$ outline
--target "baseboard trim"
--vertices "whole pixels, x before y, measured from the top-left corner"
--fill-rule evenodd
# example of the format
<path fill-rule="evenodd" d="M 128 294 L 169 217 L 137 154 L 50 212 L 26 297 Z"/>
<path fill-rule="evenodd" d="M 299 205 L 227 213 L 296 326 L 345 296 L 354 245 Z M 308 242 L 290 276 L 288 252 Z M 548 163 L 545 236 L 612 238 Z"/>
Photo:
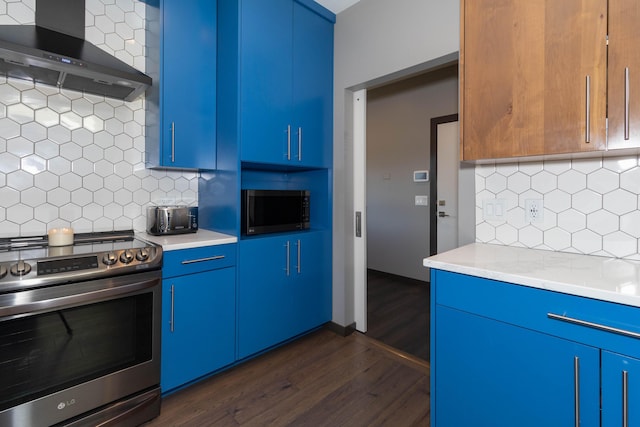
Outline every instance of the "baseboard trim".
<path fill-rule="evenodd" d="M 337 334 L 338 335 L 345 337 L 352 334 L 356 330 L 355 326 L 355 322 L 349 325 L 345 326 L 340 325 L 334 322 L 329 322 L 325 325 L 326 329 L 327 329 Z"/>

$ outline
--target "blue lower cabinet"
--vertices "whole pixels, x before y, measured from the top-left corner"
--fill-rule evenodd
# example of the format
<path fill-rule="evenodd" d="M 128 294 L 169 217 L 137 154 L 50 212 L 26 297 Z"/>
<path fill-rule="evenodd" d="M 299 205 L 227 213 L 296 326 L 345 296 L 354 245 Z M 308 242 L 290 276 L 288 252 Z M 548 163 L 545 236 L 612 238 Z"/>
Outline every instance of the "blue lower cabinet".
<path fill-rule="evenodd" d="M 327 231 L 305 232 L 243 240 L 240 244 L 240 260 L 238 290 L 238 357 L 242 359 L 317 327 L 330 320 L 331 312 L 330 247 L 330 239 Z"/>
<path fill-rule="evenodd" d="M 606 351 L 602 351 L 602 426 L 635 426 L 640 425 L 640 372 L 640 359 L 630 357 Z M 626 418 L 626 424 L 622 423 Z"/>
<path fill-rule="evenodd" d="M 435 388 L 434 426 L 441 427 L 478 426 L 561 427 L 574 425 L 575 416 L 574 363 L 577 356 L 579 365 L 579 392 L 581 427 L 599 426 L 599 350 L 595 348 L 438 305 L 436 311 L 436 366 L 433 373 Z"/>
<path fill-rule="evenodd" d="M 163 295 L 161 377 L 161 386 L 163 393 L 190 382 L 232 363 L 235 357 L 235 266 L 215 270 L 163 279 Z"/>
<path fill-rule="evenodd" d="M 452 427 L 472 425 L 497 427 L 518 426 L 603 426 L 640 425 L 640 341 L 635 337 L 640 331 L 638 308 L 615 303 L 432 269 L 431 276 L 431 425 L 435 427 Z M 612 334 L 610 327 L 621 331 Z"/>

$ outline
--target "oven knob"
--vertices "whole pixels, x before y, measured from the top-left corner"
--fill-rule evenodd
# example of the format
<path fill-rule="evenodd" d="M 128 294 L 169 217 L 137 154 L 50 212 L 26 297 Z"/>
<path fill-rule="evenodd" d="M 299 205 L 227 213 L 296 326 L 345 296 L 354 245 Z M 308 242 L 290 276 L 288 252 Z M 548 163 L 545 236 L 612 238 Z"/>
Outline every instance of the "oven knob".
<path fill-rule="evenodd" d="M 141 248 L 136 255 L 136 259 L 139 261 L 144 261 L 148 259 L 149 257 L 149 251 L 145 248 Z"/>
<path fill-rule="evenodd" d="M 10 269 L 12 275 L 17 276 L 21 276 L 29 274 L 31 270 L 31 266 L 27 263 L 22 260 L 21 260 L 17 262 L 19 263 L 12 265 Z"/>
<path fill-rule="evenodd" d="M 102 260 L 103 264 L 108 265 L 112 265 L 116 263 L 117 262 L 117 258 L 115 254 L 113 252 L 109 252 L 105 254 Z"/>
<path fill-rule="evenodd" d="M 8 271 L 7 272 L 7 268 L 3 265 L 0 265 L 0 279 L 6 276 Z"/>
<path fill-rule="evenodd" d="M 129 250 L 125 250 L 120 256 L 120 261 L 125 264 L 127 264 L 131 262 L 134 258 L 133 253 Z"/>

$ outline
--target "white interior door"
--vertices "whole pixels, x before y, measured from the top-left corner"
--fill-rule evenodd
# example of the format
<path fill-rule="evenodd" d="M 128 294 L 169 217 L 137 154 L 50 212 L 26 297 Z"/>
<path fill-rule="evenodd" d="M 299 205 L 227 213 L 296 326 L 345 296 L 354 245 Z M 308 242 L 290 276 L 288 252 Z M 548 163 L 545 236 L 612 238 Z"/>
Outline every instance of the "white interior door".
<path fill-rule="evenodd" d="M 458 219 L 459 215 L 458 198 L 459 182 L 458 178 L 459 150 L 459 121 L 442 123 L 437 126 L 437 247 L 437 254 L 458 247 Z"/>

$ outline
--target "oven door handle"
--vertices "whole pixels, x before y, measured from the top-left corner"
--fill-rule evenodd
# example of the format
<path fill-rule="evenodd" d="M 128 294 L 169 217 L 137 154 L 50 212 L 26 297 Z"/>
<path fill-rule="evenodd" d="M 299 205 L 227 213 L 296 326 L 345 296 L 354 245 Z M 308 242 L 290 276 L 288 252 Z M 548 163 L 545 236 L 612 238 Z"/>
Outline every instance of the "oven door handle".
<path fill-rule="evenodd" d="M 161 274 L 159 271 L 136 274 L 134 279 L 131 275 L 126 275 L 117 277 L 86 282 L 66 284 L 0 295 L 0 321 L 8 320 L 33 314 L 59 310 L 75 306 L 114 299 L 129 295 L 133 295 L 141 293 L 148 289 L 161 285 Z"/>

